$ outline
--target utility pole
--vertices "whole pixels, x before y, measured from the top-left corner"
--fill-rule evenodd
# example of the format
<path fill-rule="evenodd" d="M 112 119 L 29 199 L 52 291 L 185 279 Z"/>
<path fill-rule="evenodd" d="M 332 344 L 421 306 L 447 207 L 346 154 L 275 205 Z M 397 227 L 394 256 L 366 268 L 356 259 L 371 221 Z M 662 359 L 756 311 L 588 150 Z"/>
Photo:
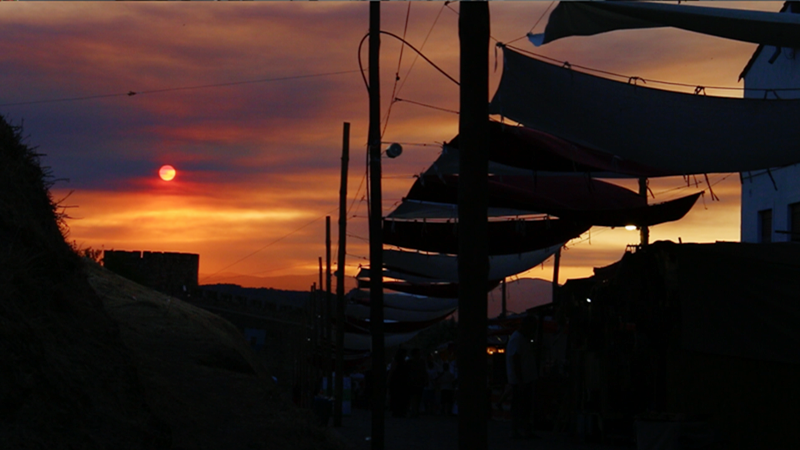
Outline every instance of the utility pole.
<path fill-rule="evenodd" d="M 344 338 L 345 296 L 344 282 L 346 235 L 346 214 L 347 184 L 349 157 L 349 145 L 350 123 L 345 121 L 343 131 L 340 192 L 339 199 L 339 209 L 337 271 L 336 334 L 336 369 L 334 415 L 334 427 L 342 427 L 342 412 L 344 369 L 344 357 L 343 353 Z"/>
<path fill-rule="evenodd" d="M 328 388 L 330 385 L 331 374 L 330 355 L 330 347 L 331 343 L 328 339 L 328 328 L 330 325 L 330 312 L 324 301 L 325 292 L 323 282 L 323 264 L 322 257 L 319 257 L 319 283 L 317 291 L 317 301 L 319 302 L 320 318 L 320 340 L 321 344 L 320 349 L 320 366 L 322 374 L 326 381 Z M 329 395 L 326 387 L 325 395 Z"/>
<path fill-rule="evenodd" d="M 502 290 L 501 288 L 502 301 L 501 306 L 502 306 L 501 311 L 500 318 L 506 318 L 507 314 L 507 291 L 506 280 L 504 277 L 501 283 Z"/>
<path fill-rule="evenodd" d="M 311 308 L 312 312 L 311 329 L 311 341 L 312 354 L 311 358 L 312 362 L 311 377 L 310 384 L 314 390 L 311 396 L 310 402 L 313 403 L 313 399 L 317 394 L 319 386 L 317 384 L 319 380 L 319 368 L 320 370 L 318 355 L 319 351 L 318 326 L 318 316 L 316 283 L 312 283 L 310 295 Z"/>
<path fill-rule="evenodd" d="M 644 199 L 645 205 L 647 204 L 648 195 L 648 179 L 643 177 L 638 179 L 639 183 L 639 192 L 640 196 Z M 649 245 L 649 227 L 645 225 L 640 225 L 640 243 L 641 249 Z"/>
<path fill-rule="evenodd" d="M 383 314 L 382 251 L 381 166 L 380 105 L 379 55 L 380 47 L 380 1 L 370 1 L 369 28 L 369 130 L 368 134 L 370 191 L 369 226 L 370 269 L 370 321 L 372 340 L 372 379 L 373 383 L 372 402 L 372 427 L 371 446 L 372 450 L 384 450 L 384 411 L 386 384 Z"/>
<path fill-rule="evenodd" d="M 326 308 L 328 319 L 326 328 L 327 332 L 326 338 L 329 345 L 326 351 L 326 360 L 325 362 L 329 375 L 333 373 L 332 351 L 333 341 L 333 329 L 332 325 L 334 316 L 331 291 L 331 225 L 330 216 L 326 216 L 326 281 L 325 296 Z M 326 391 L 328 397 L 333 397 L 333 381 L 332 376 L 329 376 Z"/>
<path fill-rule="evenodd" d="M 556 303 L 557 291 L 559 284 L 558 285 L 560 267 L 561 247 L 555 252 L 554 261 L 554 265 L 552 287 L 552 293 L 551 302 Z"/>
<path fill-rule="evenodd" d="M 459 379 L 458 449 L 463 450 L 484 450 L 488 449 L 487 424 L 488 413 L 486 348 L 487 340 L 487 291 L 489 266 L 487 241 L 488 167 L 489 129 L 488 119 L 489 45 L 490 31 L 488 2 L 482 1 L 460 2 L 459 27 L 460 49 L 460 101 L 459 132 L 461 147 L 458 195 L 459 232 L 458 236 L 459 312 L 457 354 Z"/>

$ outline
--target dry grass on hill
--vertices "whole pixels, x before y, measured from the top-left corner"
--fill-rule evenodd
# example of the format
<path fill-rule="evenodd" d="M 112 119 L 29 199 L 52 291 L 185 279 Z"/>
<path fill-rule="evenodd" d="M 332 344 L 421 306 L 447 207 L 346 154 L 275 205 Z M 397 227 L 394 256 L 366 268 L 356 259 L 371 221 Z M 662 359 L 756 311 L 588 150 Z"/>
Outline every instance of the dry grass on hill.
<path fill-rule="evenodd" d="M 146 289 L 79 258 L 65 242 L 63 216 L 48 192 L 53 176 L 42 169 L 37 152 L 23 142 L 21 127 L 12 126 L 0 115 L 0 449 L 86 450 L 223 449 L 332 449 L 340 447 L 323 430 L 311 424 L 310 417 L 279 396 L 267 372 L 233 325 L 214 315 Z"/>
<path fill-rule="evenodd" d="M 260 448 L 325 449 L 338 447 L 323 430 L 313 426 L 307 413 L 298 410 L 279 394 L 263 364 L 250 348 L 238 330 L 228 322 L 211 313 L 141 286 L 89 262 L 89 281 L 103 301 L 104 307 L 113 320 L 119 324 L 123 342 L 131 351 L 145 391 L 146 401 L 157 417 L 167 423 L 172 431 L 173 448 L 238 448 Z"/>

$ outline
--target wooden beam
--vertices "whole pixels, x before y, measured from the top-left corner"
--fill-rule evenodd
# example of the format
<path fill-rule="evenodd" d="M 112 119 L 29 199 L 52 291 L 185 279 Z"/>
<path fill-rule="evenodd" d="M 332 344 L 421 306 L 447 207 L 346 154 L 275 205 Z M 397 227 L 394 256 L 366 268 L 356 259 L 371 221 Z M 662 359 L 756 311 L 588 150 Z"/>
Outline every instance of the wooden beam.
<path fill-rule="evenodd" d="M 344 369 L 344 334 L 345 290 L 344 286 L 346 245 L 346 216 L 347 184 L 349 157 L 349 145 L 350 123 L 345 122 L 343 128 L 343 135 L 339 202 L 338 245 L 337 266 L 336 277 L 337 275 L 336 322 L 336 366 L 335 371 L 337 375 L 335 380 L 334 427 L 342 427 L 342 409 Z"/>
<path fill-rule="evenodd" d="M 371 273 L 370 286 L 370 320 L 372 339 L 372 350 L 371 354 L 372 364 L 371 377 L 373 386 L 371 420 L 372 429 L 371 444 L 372 450 L 384 450 L 384 412 L 386 392 L 386 375 L 383 322 L 382 243 L 381 176 L 380 109 L 380 89 L 379 66 L 380 38 L 380 1 L 370 1 L 369 22 L 369 130 L 368 134 L 370 190 L 369 227 L 370 268 Z"/>
<path fill-rule="evenodd" d="M 488 114 L 489 36 L 489 2 L 461 2 L 459 20 L 460 58 L 460 113 L 459 118 L 460 156 L 458 204 L 459 224 L 459 298 L 457 354 L 459 381 L 458 448 L 462 450 L 486 450 L 488 446 L 487 427 L 488 412 L 486 347 L 487 339 L 487 287 L 489 270 L 487 241 L 488 203 L 488 153 L 489 137 Z"/>

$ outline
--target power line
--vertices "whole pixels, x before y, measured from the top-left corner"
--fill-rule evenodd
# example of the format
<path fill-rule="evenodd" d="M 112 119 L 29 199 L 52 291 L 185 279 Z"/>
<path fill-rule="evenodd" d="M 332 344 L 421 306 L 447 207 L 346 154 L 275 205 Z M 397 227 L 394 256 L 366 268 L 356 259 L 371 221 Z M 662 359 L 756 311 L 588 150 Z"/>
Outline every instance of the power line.
<path fill-rule="evenodd" d="M 360 70 L 350 70 L 346 71 L 341 71 L 280 77 L 266 78 L 250 80 L 211 84 L 168 88 L 137 91 L 130 90 L 124 93 L 115 93 L 61 98 L 19 102 L 1 103 L 0 106 L 14 106 L 38 104 L 64 102 L 83 101 L 103 98 L 122 97 L 129 97 L 140 95 L 156 94 L 170 92 L 235 86 L 249 84 L 273 82 L 311 78 L 347 74 L 360 72 Z"/>
<path fill-rule="evenodd" d="M 744 91 L 744 89 L 739 87 L 719 86 L 702 86 L 694 84 L 683 83 L 640 78 L 636 76 L 629 76 L 617 73 L 575 64 L 553 58 L 517 47 L 498 42 L 498 46 L 503 47 L 507 47 L 517 51 L 542 60 L 546 60 L 571 68 L 577 68 L 585 71 L 594 72 L 626 80 L 630 83 L 637 81 L 680 87 L 695 88 L 696 93 L 702 92 L 706 89 L 724 90 L 733 91 Z M 779 88 L 775 89 L 754 89 L 752 90 L 771 92 L 800 90 L 800 88 Z"/>
<path fill-rule="evenodd" d="M 202 281 L 214 276 L 231 267 L 252 256 L 277 243 L 320 220 L 334 211 L 338 210 L 338 205 L 337 207 L 329 211 L 324 215 L 316 218 L 281 237 L 246 255 L 210 275 L 205 276 Z"/>
<path fill-rule="evenodd" d="M 506 43 L 506 45 L 507 45 L 525 38 L 534 30 L 545 16 L 547 13 L 555 3 L 555 1 L 551 1 L 549 5 L 539 18 L 531 28 L 528 33 L 524 35 Z"/>
<path fill-rule="evenodd" d="M 446 5 L 446 2 L 439 11 L 436 17 L 420 47 L 420 51 L 422 51 L 430 36 L 434 28 L 437 23 L 440 16 Z M 420 55 L 416 54 L 410 66 L 406 72 L 397 90 L 398 95 L 408 78 L 415 64 Z"/>
<path fill-rule="evenodd" d="M 400 78 L 399 74 L 403 57 L 403 53 L 410 15 L 411 6 L 412 2 L 408 2 L 408 5 L 403 34 L 403 39 L 399 55 L 391 97 L 394 98 L 397 91 L 398 82 Z M 383 128 L 380 135 L 382 137 L 385 135 L 394 102 L 390 102 L 386 115 Z"/>
<path fill-rule="evenodd" d="M 395 98 L 395 102 L 404 102 L 413 104 L 441 111 L 446 112 L 452 113 L 458 115 L 459 113 L 458 111 L 452 110 L 423 103 L 405 99 Z"/>

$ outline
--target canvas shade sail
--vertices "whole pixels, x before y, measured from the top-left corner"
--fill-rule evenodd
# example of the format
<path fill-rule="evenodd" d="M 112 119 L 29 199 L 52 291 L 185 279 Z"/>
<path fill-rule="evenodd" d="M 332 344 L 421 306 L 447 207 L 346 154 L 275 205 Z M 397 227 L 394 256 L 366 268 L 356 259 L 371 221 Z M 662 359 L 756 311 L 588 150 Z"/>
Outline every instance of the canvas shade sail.
<path fill-rule="evenodd" d="M 565 176 L 530 177 L 496 176 L 490 178 L 488 184 L 489 206 L 544 212 L 558 217 L 591 225 L 616 227 L 629 225 L 648 226 L 680 219 L 689 211 L 701 193 L 654 205 L 647 205 L 646 200 L 634 192 L 613 184 L 594 179 Z M 458 177 L 450 175 L 441 177 L 423 176 L 415 182 L 406 198 L 417 200 L 446 203 L 457 203 Z"/>
<path fill-rule="evenodd" d="M 432 311 L 421 311 L 392 308 L 384 308 L 384 318 L 386 321 L 403 322 L 410 322 L 415 323 L 441 319 L 448 316 L 454 312 L 456 308 L 449 308 L 444 310 Z M 345 315 L 350 318 L 362 321 L 367 321 L 370 317 L 370 307 L 367 305 L 355 303 L 346 304 Z"/>
<path fill-rule="evenodd" d="M 429 327 L 439 322 L 451 314 L 452 310 L 442 316 L 421 322 L 395 321 L 386 320 L 383 325 L 383 329 L 385 333 L 391 333 L 395 334 L 404 333 L 416 332 Z M 359 320 L 345 315 L 345 332 L 370 332 L 370 322 L 367 320 Z"/>
<path fill-rule="evenodd" d="M 383 254 L 384 264 L 389 268 L 413 274 L 418 274 L 446 282 L 458 282 L 458 260 L 457 256 L 441 254 L 430 254 L 407 251 L 384 249 Z M 493 280 L 502 279 L 528 270 L 542 263 L 559 249 L 564 243 L 547 248 L 518 254 L 489 256 L 489 270 L 488 279 Z"/>
<path fill-rule="evenodd" d="M 669 174 L 659 169 L 621 158 L 613 154 L 599 151 L 573 143 L 547 133 L 527 127 L 510 125 L 491 121 L 489 125 L 490 133 L 490 143 L 488 156 L 490 161 L 489 173 L 500 175 L 531 175 L 534 171 L 539 176 L 551 174 L 563 175 L 571 173 L 576 174 L 589 174 L 602 178 L 631 177 L 635 178 L 664 176 Z M 460 136 L 456 137 L 446 145 L 442 154 L 427 173 L 443 173 L 440 168 L 445 167 L 450 175 L 457 173 L 459 152 Z"/>
<path fill-rule="evenodd" d="M 454 299 L 458 297 L 458 291 L 459 287 L 458 283 L 450 282 L 415 282 L 390 280 L 384 279 L 382 284 L 385 289 L 402 293 L 437 298 Z M 357 279 L 357 284 L 360 289 L 367 289 L 370 287 L 371 280 L 367 279 Z M 491 291 L 500 284 L 500 280 L 488 280 L 486 292 Z"/>
<path fill-rule="evenodd" d="M 531 42 L 535 45 L 542 45 L 560 38 L 571 36 L 588 36 L 615 30 L 661 27 L 668 26 L 729 39 L 788 48 L 800 48 L 800 17 L 790 17 L 777 13 L 656 3 L 604 1 L 596 2 L 562 2 L 551 13 L 544 34 L 530 35 Z"/>
<path fill-rule="evenodd" d="M 346 332 L 344 334 L 344 348 L 351 350 L 370 350 L 372 345 L 372 336 L 368 333 Z M 419 333 L 419 330 L 407 333 L 384 333 L 384 344 L 386 348 L 391 347 L 398 346 L 410 340 Z"/>
<path fill-rule="evenodd" d="M 398 206 L 385 217 L 392 219 L 433 219 L 458 220 L 458 208 L 456 204 L 448 203 L 431 202 L 404 198 Z M 489 207 L 487 213 L 488 217 L 511 217 L 530 216 L 534 215 L 543 216 L 541 214 L 530 211 L 507 208 L 497 208 Z"/>
<path fill-rule="evenodd" d="M 384 307 L 414 311 L 438 311 L 456 308 L 458 304 L 457 298 L 452 298 L 444 299 L 398 293 L 384 293 L 383 298 Z M 347 294 L 348 299 L 360 304 L 369 305 L 370 294 L 368 290 L 354 289 Z"/>
<path fill-rule="evenodd" d="M 741 172 L 782 166 L 800 162 L 800 128 L 793 123 L 800 114 L 800 100 L 752 99 L 724 98 L 664 91 L 633 84 L 617 82 L 546 63 L 505 48 L 503 73 L 500 84 L 490 104 L 490 113 L 502 115 L 533 129 L 556 136 L 569 142 L 661 170 L 670 175 Z"/>
<path fill-rule="evenodd" d="M 389 278 L 397 280 L 401 280 L 412 283 L 423 284 L 430 283 L 439 281 L 428 277 L 406 273 L 394 270 L 383 268 L 382 275 L 384 279 Z M 359 281 L 369 282 L 371 278 L 371 272 L 368 266 L 360 269 L 356 277 Z M 358 287 L 364 287 L 363 285 Z M 366 299 L 368 299 L 367 295 Z"/>
<path fill-rule="evenodd" d="M 590 225 L 569 220 L 555 219 L 546 220 L 511 220 L 488 222 L 487 227 L 487 249 L 489 255 L 498 255 L 513 254 L 536 250 L 558 244 L 577 237 L 589 229 Z M 431 252 L 458 254 L 458 222 L 437 222 L 384 220 L 383 229 L 383 244 Z"/>
<path fill-rule="evenodd" d="M 393 291 L 438 298 L 457 298 L 458 294 L 459 284 L 454 282 L 448 283 L 432 283 L 420 284 L 401 281 L 384 281 L 384 287 Z M 486 292 L 493 290 L 500 284 L 500 280 L 488 280 L 487 285 Z"/>

